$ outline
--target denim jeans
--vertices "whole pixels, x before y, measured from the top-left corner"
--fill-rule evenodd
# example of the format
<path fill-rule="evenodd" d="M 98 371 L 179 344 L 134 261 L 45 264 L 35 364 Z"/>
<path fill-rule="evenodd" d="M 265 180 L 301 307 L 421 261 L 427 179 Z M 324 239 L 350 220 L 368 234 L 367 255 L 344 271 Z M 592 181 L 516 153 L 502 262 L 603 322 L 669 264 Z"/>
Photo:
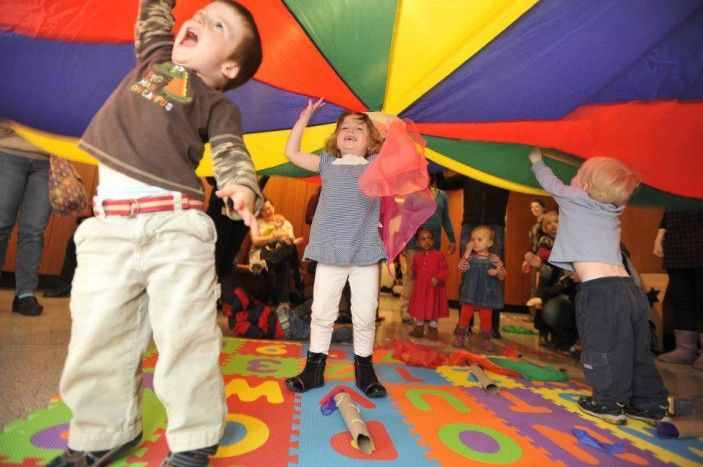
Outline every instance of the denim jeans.
<path fill-rule="evenodd" d="M 51 211 L 48 196 L 49 162 L 0 152 L 0 267 L 4 262 L 9 238 L 14 224 L 18 220 L 18 239 L 15 271 L 17 295 L 35 292 L 38 282 L 38 272 L 44 245 L 44 232 Z"/>
<path fill-rule="evenodd" d="M 641 410 L 666 404 L 667 392 L 654 362 L 654 357 L 650 349 L 650 334 L 648 320 L 650 308 L 646 296 L 630 277 L 605 277 L 583 282 L 576 296 L 576 322 L 582 345 L 581 361 L 587 382 L 593 387 L 593 397 L 600 403 L 630 403 Z"/>

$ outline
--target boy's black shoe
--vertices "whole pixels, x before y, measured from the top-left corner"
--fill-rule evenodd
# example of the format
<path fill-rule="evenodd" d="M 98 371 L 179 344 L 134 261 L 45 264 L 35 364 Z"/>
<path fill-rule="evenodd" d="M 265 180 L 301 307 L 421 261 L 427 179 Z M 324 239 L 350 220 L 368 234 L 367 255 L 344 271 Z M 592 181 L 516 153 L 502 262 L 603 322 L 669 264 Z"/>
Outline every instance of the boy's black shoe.
<path fill-rule="evenodd" d="M 624 414 L 628 417 L 645 422 L 653 426 L 656 426 L 656 422 L 665 419 L 667 416 L 667 405 L 662 406 L 658 405 L 647 409 L 639 409 L 629 404 L 624 407 Z"/>
<path fill-rule="evenodd" d="M 106 465 L 111 462 L 123 456 L 140 443 L 142 435 L 140 432 L 134 439 L 122 445 L 112 449 L 103 451 L 75 451 L 69 448 L 60 456 L 52 460 L 46 467 L 76 467 L 93 466 L 97 467 Z"/>
<path fill-rule="evenodd" d="M 592 416 L 599 418 L 609 423 L 617 425 L 622 425 L 626 424 L 626 419 L 623 411 L 625 406 L 618 403 L 606 404 L 600 403 L 592 398 L 591 396 L 581 396 L 578 401 L 578 405 L 581 411 Z"/>
<path fill-rule="evenodd" d="M 37 316 L 41 314 L 43 309 L 43 305 L 39 304 L 35 296 L 30 296 L 22 298 L 15 296 L 13 302 L 12 307 L 12 311 L 26 316 Z"/>
<path fill-rule="evenodd" d="M 209 447 L 193 450 L 174 453 L 170 451 L 161 464 L 161 467 L 207 467 L 209 464 L 209 458 L 217 452 L 218 445 L 214 445 Z"/>

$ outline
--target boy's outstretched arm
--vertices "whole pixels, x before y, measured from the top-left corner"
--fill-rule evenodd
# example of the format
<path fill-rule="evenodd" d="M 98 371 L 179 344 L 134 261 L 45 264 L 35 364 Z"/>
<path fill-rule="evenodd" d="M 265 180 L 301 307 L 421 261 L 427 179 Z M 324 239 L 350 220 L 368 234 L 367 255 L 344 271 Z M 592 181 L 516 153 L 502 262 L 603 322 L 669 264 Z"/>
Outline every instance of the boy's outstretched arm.
<path fill-rule="evenodd" d="M 174 38 L 172 32 L 174 24 L 174 18 L 171 11 L 175 3 L 175 0 L 140 0 L 140 5 L 137 20 L 135 26 L 135 51 L 137 62 L 145 60 L 153 51 L 158 50 L 165 46 L 172 47 Z"/>
<path fill-rule="evenodd" d="M 533 147 L 528 155 L 529 161 L 533 164 L 542 160 L 543 158 L 543 154 L 541 148 L 537 147 Z"/>
<path fill-rule="evenodd" d="M 581 191 L 564 184 L 561 180 L 559 180 L 548 166 L 547 167 L 542 158 L 543 153 L 540 148 L 533 148 L 527 156 L 532 164 L 532 170 L 539 184 L 545 190 L 556 197 L 572 197 L 574 194 L 574 190 Z"/>
<path fill-rule="evenodd" d="M 307 126 L 314 112 L 325 104 L 321 98 L 314 102 L 310 99 L 294 125 L 288 138 L 285 148 L 285 155 L 295 165 L 306 170 L 314 172 L 319 172 L 319 167 L 320 161 L 319 157 L 301 150 L 301 144 L 303 132 Z"/>

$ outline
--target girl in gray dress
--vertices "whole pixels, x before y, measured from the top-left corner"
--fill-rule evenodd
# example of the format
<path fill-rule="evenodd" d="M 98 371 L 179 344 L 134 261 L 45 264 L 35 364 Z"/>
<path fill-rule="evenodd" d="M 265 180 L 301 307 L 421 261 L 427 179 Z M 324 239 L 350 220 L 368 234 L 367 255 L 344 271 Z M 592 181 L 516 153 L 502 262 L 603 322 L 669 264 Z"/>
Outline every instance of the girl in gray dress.
<path fill-rule="evenodd" d="M 285 148 L 285 154 L 291 162 L 304 169 L 319 173 L 322 180 L 322 189 L 312 225 L 309 243 L 304 254 L 305 259 L 317 261 L 312 306 L 310 344 L 304 370 L 298 375 L 286 380 L 286 386 L 297 393 L 324 385 L 324 370 L 341 294 L 347 279 L 351 288 L 351 305 L 354 339 L 354 361 L 356 385 L 369 397 L 384 397 L 387 391 L 378 381 L 371 362 L 375 336 L 375 320 L 378 303 L 379 271 L 378 263 L 387 257 L 379 234 L 380 199 L 366 195 L 359 187 L 358 180 L 378 153 L 383 139 L 368 116 L 364 113 L 346 112 L 339 117 L 334 133 L 327 139 L 324 153 L 319 156 L 301 151 L 302 134 L 314 112 L 323 105 L 322 98 L 315 102 L 310 100 L 293 127 Z"/>

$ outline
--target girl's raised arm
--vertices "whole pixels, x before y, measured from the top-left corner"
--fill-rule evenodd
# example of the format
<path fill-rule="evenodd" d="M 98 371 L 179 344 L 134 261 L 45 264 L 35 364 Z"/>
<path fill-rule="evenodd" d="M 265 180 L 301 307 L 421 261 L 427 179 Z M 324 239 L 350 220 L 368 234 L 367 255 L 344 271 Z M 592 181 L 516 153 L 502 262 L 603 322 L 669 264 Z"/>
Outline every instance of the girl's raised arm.
<path fill-rule="evenodd" d="M 315 110 L 319 109 L 324 103 L 322 97 L 315 102 L 309 99 L 305 108 L 301 113 L 299 118 L 294 125 L 288 138 L 285 149 L 285 155 L 295 165 L 303 169 L 314 172 L 319 172 L 319 168 L 320 160 L 318 156 L 300 150 L 303 131 L 307 126 Z"/>

